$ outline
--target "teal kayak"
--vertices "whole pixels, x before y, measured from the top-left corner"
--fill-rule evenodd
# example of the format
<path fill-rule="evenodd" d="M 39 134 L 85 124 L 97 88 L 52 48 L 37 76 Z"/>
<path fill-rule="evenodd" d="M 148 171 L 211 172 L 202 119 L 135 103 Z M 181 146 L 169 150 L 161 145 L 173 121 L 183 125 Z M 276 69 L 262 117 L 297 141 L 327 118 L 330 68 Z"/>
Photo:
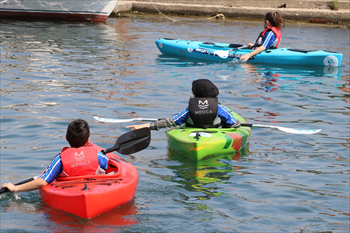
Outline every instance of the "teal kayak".
<path fill-rule="evenodd" d="M 247 48 L 243 48 L 242 45 L 223 43 L 216 43 L 196 41 L 184 40 L 176 39 L 162 38 L 155 41 L 158 48 L 163 55 L 169 55 L 185 57 L 210 61 L 225 62 L 240 62 L 240 57 L 251 52 L 252 50 Z M 252 63 L 278 64 L 281 65 L 296 65 L 319 66 L 329 66 L 338 67 L 341 65 L 343 54 L 335 52 L 330 52 L 322 50 L 304 50 L 288 48 L 278 48 L 276 49 L 269 49 L 258 54 L 250 58 L 247 62 Z"/>
<path fill-rule="evenodd" d="M 219 155 L 230 154 L 238 152 L 247 146 L 251 130 L 251 127 L 227 128 L 210 128 L 206 129 L 187 127 L 179 127 L 175 128 L 169 128 L 166 132 L 168 145 L 170 149 L 186 156 L 194 160 L 200 160 Z M 233 111 L 230 112 L 242 123 L 247 123 L 247 121 Z"/>

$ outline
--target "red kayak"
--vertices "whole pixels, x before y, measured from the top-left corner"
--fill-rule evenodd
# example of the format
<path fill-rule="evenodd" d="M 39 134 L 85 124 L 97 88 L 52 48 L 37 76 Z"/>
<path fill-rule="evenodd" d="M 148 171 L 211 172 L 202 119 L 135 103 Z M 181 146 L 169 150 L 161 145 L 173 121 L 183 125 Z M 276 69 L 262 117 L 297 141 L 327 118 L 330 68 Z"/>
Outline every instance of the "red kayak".
<path fill-rule="evenodd" d="M 40 191 L 41 199 L 50 206 L 69 212 L 83 218 L 92 218 L 99 215 L 121 206 L 127 203 L 133 199 L 136 191 L 138 179 L 138 173 L 134 166 L 122 158 L 112 153 L 108 153 L 106 154 L 109 159 L 109 165 L 105 175 L 95 175 L 71 177 L 61 177 L 50 184 L 44 187 Z M 90 146 L 94 147 L 100 151 L 104 149 L 91 142 L 88 142 Z"/>

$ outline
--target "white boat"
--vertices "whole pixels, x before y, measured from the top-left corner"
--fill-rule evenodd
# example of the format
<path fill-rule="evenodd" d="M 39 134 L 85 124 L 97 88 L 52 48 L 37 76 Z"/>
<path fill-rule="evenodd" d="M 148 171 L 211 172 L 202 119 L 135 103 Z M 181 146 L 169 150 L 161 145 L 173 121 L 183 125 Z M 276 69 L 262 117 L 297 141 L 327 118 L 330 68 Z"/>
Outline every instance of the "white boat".
<path fill-rule="evenodd" d="M 118 1 L 119 0 L 0 0 L 0 18 L 8 18 L 31 19 L 75 20 L 102 21 L 106 21 L 109 16 L 114 9 Z"/>

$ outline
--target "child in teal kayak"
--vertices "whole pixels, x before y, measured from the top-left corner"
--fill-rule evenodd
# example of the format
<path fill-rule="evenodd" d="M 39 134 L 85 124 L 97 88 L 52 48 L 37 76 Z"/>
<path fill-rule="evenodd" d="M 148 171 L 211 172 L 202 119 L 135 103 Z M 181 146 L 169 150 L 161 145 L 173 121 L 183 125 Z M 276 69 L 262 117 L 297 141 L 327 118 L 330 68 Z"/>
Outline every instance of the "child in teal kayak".
<path fill-rule="evenodd" d="M 261 32 L 255 43 L 250 43 L 246 46 L 249 48 L 255 49 L 253 51 L 240 57 L 241 61 L 245 62 L 251 57 L 271 48 L 276 48 L 279 46 L 281 39 L 281 32 L 282 28 L 283 20 L 280 14 L 277 12 L 271 13 L 273 12 L 268 12 L 265 16 L 263 22 L 264 20 L 265 31 Z"/>
<path fill-rule="evenodd" d="M 90 137 L 90 132 L 88 123 L 85 120 L 79 119 L 71 122 L 67 128 L 66 139 L 71 146 L 63 148 L 61 152 L 57 154 L 48 167 L 44 171 L 42 174 L 36 177 L 30 182 L 19 185 L 15 185 L 11 183 L 4 184 L 1 188 L 6 188 L 12 192 L 21 192 L 39 189 L 51 183 L 59 176 L 76 176 L 87 175 L 102 174 L 108 167 L 108 157 L 96 149 L 87 145 Z"/>
<path fill-rule="evenodd" d="M 194 97 L 189 99 L 189 106 L 185 109 L 176 114 L 169 118 L 159 120 L 155 122 L 138 125 L 130 125 L 125 128 L 130 128 L 133 130 L 148 127 L 152 130 L 158 130 L 161 128 L 174 126 L 179 125 L 186 124 L 187 127 L 206 128 L 213 128 L 222 127 L 226 128 L 235 127 L 233 128 L 239 127 L 241 123 L 232 115 L 228 109 L 220 104 L 217 97 L 219 93 L 218 89 L 210 80 L 206 79 L 199 79 L 192 82 L 192 92 Z"/>

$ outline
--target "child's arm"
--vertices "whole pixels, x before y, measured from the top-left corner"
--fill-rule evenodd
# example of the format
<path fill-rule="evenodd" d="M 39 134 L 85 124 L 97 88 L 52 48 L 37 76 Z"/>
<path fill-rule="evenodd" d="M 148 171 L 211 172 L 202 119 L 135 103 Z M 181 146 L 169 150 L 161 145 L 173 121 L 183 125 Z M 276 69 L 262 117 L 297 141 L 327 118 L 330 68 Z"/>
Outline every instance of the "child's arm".
<path fill-rule="evenodd" d="M 10 183 L 5 184 L 1 187 L 3 188 L 6 188 L 10 190 L 12 192 L 21 192 L 30 191 L 34 190 L 39 189 L 47 185 L 48 183 L 41 178 L 40 177 L 38 178 L 33 180 L 27 183 L 15 186 L 14 184 Z"/>
<path fill-rule="evenodd" d="M 182 124 L 186 123 L 187 120 L 189 116 L 189 113 L 188 108 L 187 108 L 182 111 L 179 112 L 172 117 L 167 118 L 156 121 L 151 123 L 147 123 L 139 125 L 132 125 L 125 127 L 127 128 L 131 128 L 131 130 L 139 129 L 142 128 L 146 127 L 151 129 L 152 130 L 157 130 L 157 132 L 160 128 L 171 127 L 178 125 L 182 125 Z"/>
<path fill-rule="evenodd" d="M 255 55 L 260 53 L 261 52 L 266 50 L 266 47 L 262 45 L 250 53 L 248 54 L 246 54 L 240 57 L 240 60 L 244 62 L 245 62 L 251 57 Z"/>

